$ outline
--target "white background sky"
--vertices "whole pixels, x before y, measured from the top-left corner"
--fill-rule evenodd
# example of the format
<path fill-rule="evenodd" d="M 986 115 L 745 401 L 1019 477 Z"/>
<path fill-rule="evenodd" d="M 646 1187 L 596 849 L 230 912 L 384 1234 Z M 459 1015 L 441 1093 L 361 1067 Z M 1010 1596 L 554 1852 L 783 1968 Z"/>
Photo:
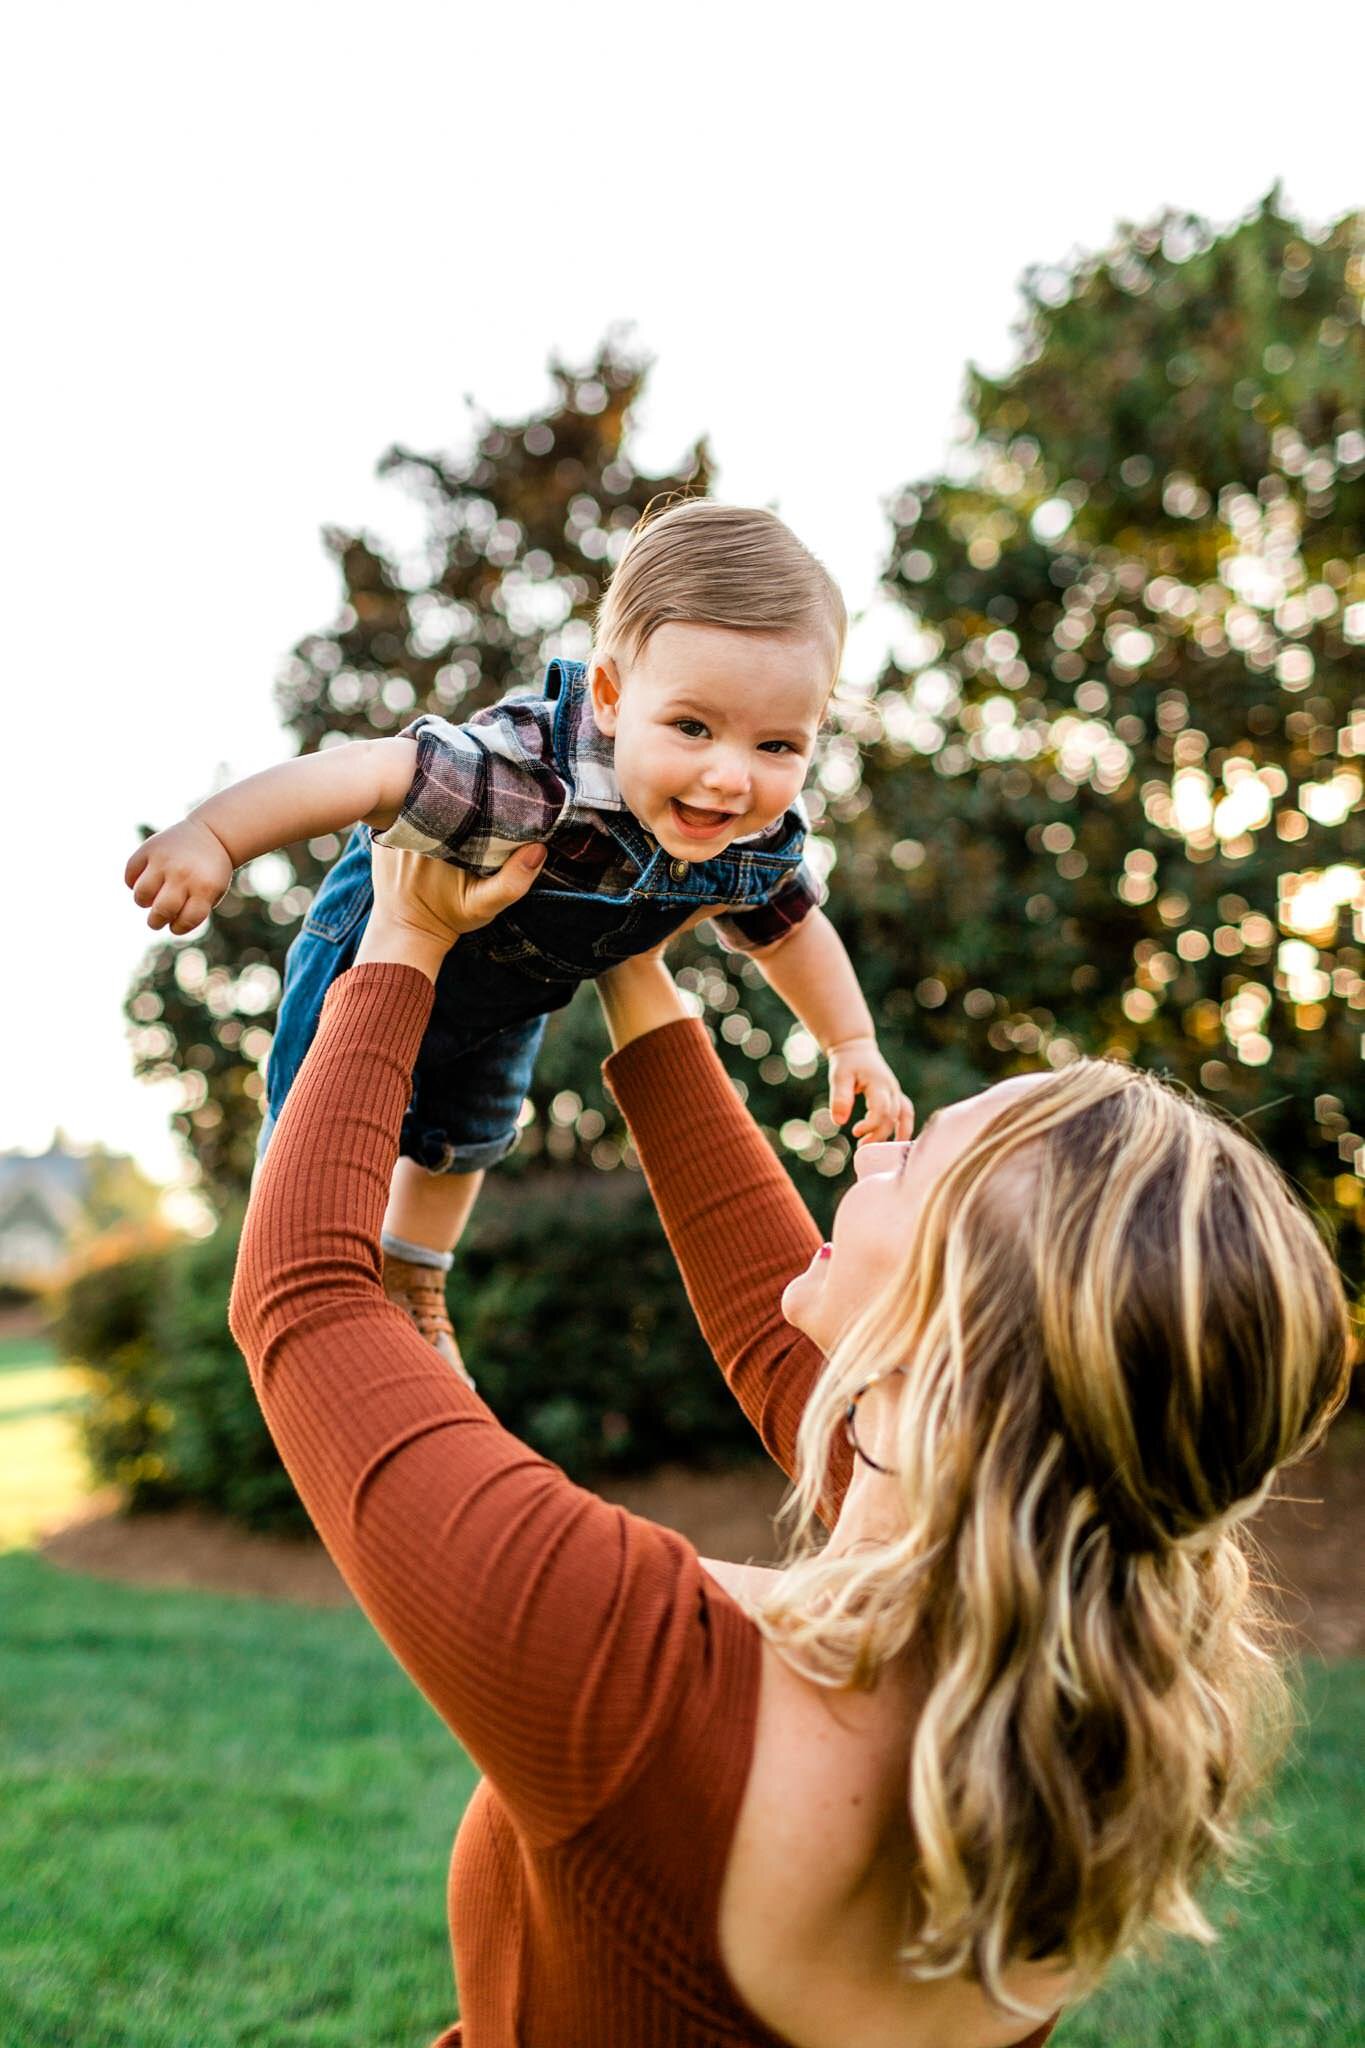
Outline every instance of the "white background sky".
<path fill-rule="evenodd" d="M 288 751 L 272 710 L 272 676 L 291 642 L 333 615 L 338 587 L 317 538 L 324 522 L 404 533 L 402 495 L 372 477 L 386 445 L 460 446 L 468 392 L 491 412 L 528 413 L 546 397 L 549 352 L 583 359 L 618 319 L 656 360 L 635 446 L 642 466 L 672 465 L 700 432 L 710 434 L 722 497 L 776 505 L 838 575 L 855 614 L 873 603 L 893 489 L 943 459 L 968 359 L 1004 368 L 1022 268 L 1107 242 L 1115 223 L 1177 204 L 1230 223 L 1281 177 L 1291 206 L 1321 222 L 1361 201 L 1358 7 L 1323 0 L 1298 51 L 1293 17 L 1258 6 L 1051 7 L 767 4 L 610 5 L 243 0 L 231 8 L 45 1 L 11 23 L 3 151 L 9 311 L 3 461 L 3 755 L 9 812 L 0 1042 L 0 1148 L 40 1149 L 54 1128 L 133 1151 L 158 1178 L 177 1174 L 164 1095 L 132 1082 L 120 1001 L 149 937 L 120 880 L 138 820 L 167 824 L 227 772 L 246 774 Z M 855 641 L 850 673 L 872 666 L 886 623 L 872 615 Z"/>

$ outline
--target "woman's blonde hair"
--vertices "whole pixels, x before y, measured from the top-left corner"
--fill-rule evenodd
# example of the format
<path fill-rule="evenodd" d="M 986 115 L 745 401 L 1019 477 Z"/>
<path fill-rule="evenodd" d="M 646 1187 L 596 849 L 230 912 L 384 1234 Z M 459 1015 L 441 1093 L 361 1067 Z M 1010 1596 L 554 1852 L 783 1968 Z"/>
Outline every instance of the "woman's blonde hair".
<path fill-rule="evenodd" d="M 692 499 L 648 507 L 634 529 L 604 595 L 595 623 L 594 653 L 628 663 L 638 658 L 654 631 L 670 622 L 714 625 L 736 630 L 803 636 L 824 632 L 830 641 L 830 685 L 837 677 L 847 626 L 844 602 L 830 574 L 774 512 Z"/>
<path fill-rule="evenodd" d="M 903 1956 L 915 1975 L 970 1972 L 999 2003 L 1027 2013 L 1002 1987 L 1010 1964 L 1048 1957 L 1074 1970 L 1077 1996 L 1146 1931 L 1213 1937 L 1192 1890 L 1203 1868 L 1233 1852 L 1235 1812 L 1271 1762 L 1287 1726 L 1289 1697 L 1237 1523 L 1262 1500 L 1274 1469 L 1315 1443 L 1344 1394 L 1351 1346 L 1343 1292 L 1332 1258 L 1278 1170 L 1242 1133 L 1169 1084 L 1116 1062 L 1084 1060 L 1009 1103 L 931 1188 L 899 1271 L 836 1348 L 814 1389 L 800 1429 L 792 1563 L 754 1611 L 761 1629 L 790 1660 L 827 1686 L 869 1688 L 888 1659 L 909 1654 L 925 1691 L 909 1759 L 909 1809 L 920 1867 Z M 899 1487 L 905 1535 L 826 1557 L 815 1546 L 815 1526 L 832 1472 L 846 1469 L 840 1426 L 852 1387 L 893 1365 L 905 1368 L 884 1487 Z"/>

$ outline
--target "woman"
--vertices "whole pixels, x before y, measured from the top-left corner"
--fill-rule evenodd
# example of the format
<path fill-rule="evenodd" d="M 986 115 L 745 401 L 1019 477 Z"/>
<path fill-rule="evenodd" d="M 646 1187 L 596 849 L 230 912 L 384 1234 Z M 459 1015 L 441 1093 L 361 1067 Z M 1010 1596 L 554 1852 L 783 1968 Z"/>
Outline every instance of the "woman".
<path fill-rule="evenodd" d="M 1317 1438 L 1343 1391 L 1348 1346 L 1342 1291 L 1329 1258 L 1272 1167 L 1239 1135 L 1155 1081 L 1112 1063 L 1011 1080 L 939 1114 L 915 1145 L 866 1146 L 826 1247 L 657 961 L 634 961 L 599 984 L 617 1049 L 608 1067 L 712 1350 L 770 1450 L 797 1479 L 802 1527 L 829 1520 L 830 1538 L 779 1574 L 699 1560 L 686 1541 L 585 1494 L 507 1433 L 382 1295 L 378 1234 L 412 1067 L 444 952 L 529 885 L 518 859 L 483 883 L 414 855 L 376 859 L 376 906 L 355 968 L 339 981 L 261 1170 L 243 1242 L 231 1317 L 273 1434 L 317 1527 L 377 1629 L 485 1774 L 458 1833 L 451 1873 L 452 1933 L 464 2018 L 437 2046 L 553 2048 L 991 2048 L 1044 2038 L 1053 2015 L 1147 1926 L 1205 1932 L 1189 1886 L 1221 1852 L 1281 1692 L 1256 1628 L 1233 1524 L 1258 1503 L 1276 1466 Z"/>

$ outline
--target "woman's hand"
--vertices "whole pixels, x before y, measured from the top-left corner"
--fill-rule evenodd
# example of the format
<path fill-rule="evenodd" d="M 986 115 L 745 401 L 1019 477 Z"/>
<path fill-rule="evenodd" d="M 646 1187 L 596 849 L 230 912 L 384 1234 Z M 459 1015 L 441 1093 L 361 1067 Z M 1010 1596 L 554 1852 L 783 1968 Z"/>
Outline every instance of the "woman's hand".
<path fill-rule="evenodd" d="M 448 948 L 462 935 L 481 928 L 527 892 L 544 861 L 546 848 L 538 845 L 519 848 L 496 874 L 482 878 L 435 857 L 376 845 L 371 848 L 375 903 L 356 955 L 356 964 L 382 962 L 412 965 L 434 982 Z"/>

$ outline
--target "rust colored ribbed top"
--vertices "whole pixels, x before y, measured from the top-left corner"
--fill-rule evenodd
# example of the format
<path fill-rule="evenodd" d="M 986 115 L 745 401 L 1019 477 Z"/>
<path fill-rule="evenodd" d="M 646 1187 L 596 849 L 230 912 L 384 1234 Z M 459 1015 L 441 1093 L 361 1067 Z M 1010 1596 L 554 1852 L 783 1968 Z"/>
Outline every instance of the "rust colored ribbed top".
<path fill-rule="evenodd" d="M 414 1059 L 431 1009 L 432 986 L 413 968 L 367 963 L 338 978 L 260 1170 L 242 1241 L 230 1317 L 275 1443 L 322 1538 L 377 1632 L 484 1774 L 458 1831 L 450 1869 L 448 1913 L 463 2016 L 431 2048 L 782 2048 L 734 1992 L 718 1949 L 720 1884 L 751 1761 L 760 1665 L 758 1633 L 684 1539 L 587 1493 L 510 1434 L 422 1340 L 381 1290 L 379 1236 Z M 818 1353 L 779 1316 L 780 1290 L 819 1243 L 813 1222 L 728 1082 L 699 1024 L 687 1019 L 637 1039 L 608 1063 L 608 1080 L 626 1115 L 708 1343 L 768 1449 L 787 1470 Z"/>

